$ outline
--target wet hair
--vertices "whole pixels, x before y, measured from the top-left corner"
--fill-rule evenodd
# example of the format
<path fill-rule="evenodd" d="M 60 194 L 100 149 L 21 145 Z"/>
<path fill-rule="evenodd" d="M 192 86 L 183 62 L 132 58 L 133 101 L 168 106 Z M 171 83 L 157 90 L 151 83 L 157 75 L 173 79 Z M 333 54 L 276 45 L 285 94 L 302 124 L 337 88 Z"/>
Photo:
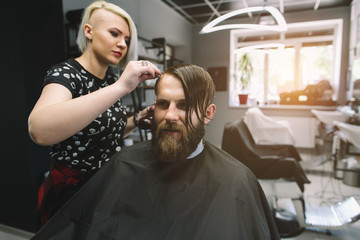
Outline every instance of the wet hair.
<path fill-rule="evenodd" d="M 201 67 L 191 64 L 182 64 L 169 67 L 165 70 L 163 75 L 156 81 L 155 88 L 155 94 L 158 95 L 158 85 L 161 80 L 165 74 L 171 75 L 181 81 L 185 97 L 186 107 L 186 126 L 194 127 L 194 126 L 191 120 L 191 114 L 194 110 L 199 121 L 203 124 L 206 117 L 206 111 L 208 106 L 213 102 L 215 94 L 215 86 L 212 78 L 206 70 Z"/>
<path fill-rule="evenodd" d="M 124 18 L 127 22 L 129 26 L 130 32 L 130 38 L 131 36 L 130 42 L 126 56 L 119 62 L 118 67 L 124 68 L 129 61 L 133 60 L 137 60 L 137 48 L 138 44 L 137 39 L 137 32 L 136 27 L 130 15 L 124 10 L 118 6 L 114 4 L 103 1 L 96 1 L 92 3 L 84 10 L 81 24 L 80 25 L 77 38 L 77 43 L 79 48 L 81 52 L 84 52 L 87 47 L 88 43 L 88 39 L 86 37 L 84 33 L 84 25 L 89 23 L 90 18 L 93 12 L 97 9 L 104 9 L 114 13 Z"/>

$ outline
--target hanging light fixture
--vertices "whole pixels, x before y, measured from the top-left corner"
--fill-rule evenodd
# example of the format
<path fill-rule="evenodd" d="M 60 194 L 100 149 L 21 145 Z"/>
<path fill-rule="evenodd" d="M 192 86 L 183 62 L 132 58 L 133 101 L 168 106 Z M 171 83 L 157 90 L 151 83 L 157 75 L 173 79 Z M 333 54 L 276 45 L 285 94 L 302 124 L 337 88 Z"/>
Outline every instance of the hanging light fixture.
<path fill-rule="evenodd" d="M 287 31 L 287 24 L 283 16 L 276 8 L 269 6 L 260 6 L 258 7 L 250 7 L 237 10 L 230 12 L 215 19 L 203 27 L 199 34 L 209 33 L 221 30 L 234 29 L 241 29 L 245 28 L 249 29 L 266 30 L 281 32 Z M 256 12 L 260 12 L 262 11 L 266 11 L 270 13 L 273 17 L 277 23 L 277 25 L 250 24 L 228 24 L 216 26 L 223 21 L 235 16 L 243 14 Z"/>

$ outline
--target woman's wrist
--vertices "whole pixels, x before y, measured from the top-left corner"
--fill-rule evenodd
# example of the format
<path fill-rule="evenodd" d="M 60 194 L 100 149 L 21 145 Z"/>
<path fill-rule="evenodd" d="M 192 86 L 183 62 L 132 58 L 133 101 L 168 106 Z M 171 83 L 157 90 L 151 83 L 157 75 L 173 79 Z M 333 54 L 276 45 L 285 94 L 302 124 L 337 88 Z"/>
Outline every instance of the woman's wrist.
<path fill-rule="evenodd" d="M 139 111 L 136 111 L 133 116 L 133 121 L 135 126 L 138 127 L 139 123 L 138 119 Z"/>

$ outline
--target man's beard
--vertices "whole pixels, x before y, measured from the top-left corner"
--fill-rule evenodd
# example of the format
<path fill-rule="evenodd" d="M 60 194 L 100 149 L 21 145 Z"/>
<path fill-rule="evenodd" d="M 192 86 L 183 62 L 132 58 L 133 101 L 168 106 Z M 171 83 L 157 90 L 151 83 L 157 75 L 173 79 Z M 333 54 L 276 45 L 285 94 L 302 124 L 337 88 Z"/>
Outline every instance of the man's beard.
<path fill-rule="evenodd" d="M 177 124 L 169 123 L 164 122 L 159 124 L 159 125 L 153 121 L 152 128 L 152 141 L 153 151 L 157 159 L 161 162 L 173 162 L 185 159 L 188 156 L 196 149 L 201 139 L 204 137 L 205 133 L 204 124 L 200 122 L 193 128 L 191 128 L 187 131 L 186 127 Z M 177 139 L 176 137 L 165 134 L 162 133 L 164 129 L 170 130 L 168 129 L 179 131 L 181 134 L 181 138 Z"/>

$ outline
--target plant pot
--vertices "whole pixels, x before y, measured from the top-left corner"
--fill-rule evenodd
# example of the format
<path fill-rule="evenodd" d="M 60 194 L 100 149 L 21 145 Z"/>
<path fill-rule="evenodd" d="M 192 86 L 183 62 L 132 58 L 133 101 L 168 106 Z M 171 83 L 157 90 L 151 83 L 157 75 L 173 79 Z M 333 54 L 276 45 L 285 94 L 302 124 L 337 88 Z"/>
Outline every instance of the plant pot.
<path fill-rule="evenodd" d="M 247 104 L 248 96 L 248 94 L 238 94 L 240 104 Z"/>

